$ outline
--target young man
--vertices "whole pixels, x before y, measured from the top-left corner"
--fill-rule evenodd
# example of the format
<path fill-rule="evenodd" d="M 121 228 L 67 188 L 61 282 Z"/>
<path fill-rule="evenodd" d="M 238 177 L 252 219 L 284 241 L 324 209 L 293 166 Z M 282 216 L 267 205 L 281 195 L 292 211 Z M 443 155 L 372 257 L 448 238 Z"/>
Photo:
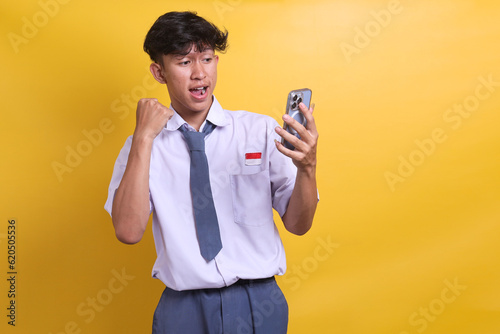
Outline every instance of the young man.
<path fill-rule="evenodd" d="M 279 213 L 287 230 L 300 236 L 310 230 L 317 203 L 317 191 L 315 178 L 317 133 L 312 113 L 302 104 L 300 108 L 307 121 L 307 129 L 285 115 L 283 120 L 300 134 L 301 140 L 287 133 L 270 117 L 243 111 L 228 111 L 223 109 L 213 94 L 216 85 L 218 57 L 214 51 L 225 52 L 228 34 L 192 12 L 171 12 L 159 17 L 146 36 L 144 48 L 153 61 L 149 69 L 157 81 L 166 84 L 171 101 L 170 109 L 153 99 L 143 99 L 138 102 L 136 126 L 133 136 L 128 138 L 116 161 L 105 208 L 111 214 L 117 238 L 124 243 L 133 244 L 141 240 L 151 213 L 153 213 L 153 231 L 157 255 L 152 275 L 167 285 L 154 314 L 153 333 L 181 333 L 186 334 L 209 333 L 287 333 L 288 305 L 273 276 L 284 274 L 286 266 L 284 249 L 273 219 L 273 208 Z M 281 136 L 297 148 L 292 152 L 280 144 Z"/>

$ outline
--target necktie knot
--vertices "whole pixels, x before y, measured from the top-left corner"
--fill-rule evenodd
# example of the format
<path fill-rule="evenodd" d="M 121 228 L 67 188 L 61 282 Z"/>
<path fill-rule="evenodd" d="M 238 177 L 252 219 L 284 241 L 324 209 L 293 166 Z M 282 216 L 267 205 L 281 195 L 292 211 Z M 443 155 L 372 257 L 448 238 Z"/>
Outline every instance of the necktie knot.
<path fill-rule="evenodd" d="M 179 129 L 183 134 L 190 151 L 205 151 L 205 143 L 204 141 L 205 137 L 213 131 L 216 126 L 208 121 L 206 121 L 205 125 L 202 132 L 192 131 L 188 130 L 186 127 L 182 126 Z"/>

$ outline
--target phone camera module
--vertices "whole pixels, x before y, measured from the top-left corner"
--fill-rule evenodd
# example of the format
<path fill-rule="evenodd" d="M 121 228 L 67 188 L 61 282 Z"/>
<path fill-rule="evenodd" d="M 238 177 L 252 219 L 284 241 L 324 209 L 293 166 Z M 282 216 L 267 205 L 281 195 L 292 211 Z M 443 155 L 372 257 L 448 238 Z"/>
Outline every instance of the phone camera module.
<path fill-rule="evenodd" d="M 298 92 L 294 94 L 293 94 L 291 98 L 291 103 L 292 101 L 291 108 L 293 110 L 298 110 L 298 105 L 303 101 L 303 97 L 302 93 Z"/>

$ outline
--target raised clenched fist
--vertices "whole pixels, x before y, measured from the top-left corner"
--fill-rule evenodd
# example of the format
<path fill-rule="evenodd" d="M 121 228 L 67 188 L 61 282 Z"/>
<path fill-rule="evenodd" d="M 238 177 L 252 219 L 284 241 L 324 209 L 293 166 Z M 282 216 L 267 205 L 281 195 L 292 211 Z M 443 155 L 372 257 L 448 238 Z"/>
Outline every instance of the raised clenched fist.
<path fill-rule="evenodd" d="M 153 140 L 158 135 L 165 126 L 168 121 L 173 116 L 174 112 L 173 110 L 163 105 L 154 98 L 143 98 L 138 101 L 136 116 L 136 126 L 134 136 L 144 136 Z"/>

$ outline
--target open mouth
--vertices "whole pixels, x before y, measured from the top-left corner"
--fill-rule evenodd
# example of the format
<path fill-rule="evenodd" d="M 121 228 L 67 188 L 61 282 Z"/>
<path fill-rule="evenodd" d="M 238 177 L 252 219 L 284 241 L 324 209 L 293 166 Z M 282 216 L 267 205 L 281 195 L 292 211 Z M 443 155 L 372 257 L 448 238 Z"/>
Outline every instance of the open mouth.
<path fill-rule="evenodd" d="M 208 86 L 204 86 L 204 87 L 195 88 L 191 89 L 189 89 L 190 93 L 196 97 L 203 97 L 205 94 L 207 90 Z"/>

